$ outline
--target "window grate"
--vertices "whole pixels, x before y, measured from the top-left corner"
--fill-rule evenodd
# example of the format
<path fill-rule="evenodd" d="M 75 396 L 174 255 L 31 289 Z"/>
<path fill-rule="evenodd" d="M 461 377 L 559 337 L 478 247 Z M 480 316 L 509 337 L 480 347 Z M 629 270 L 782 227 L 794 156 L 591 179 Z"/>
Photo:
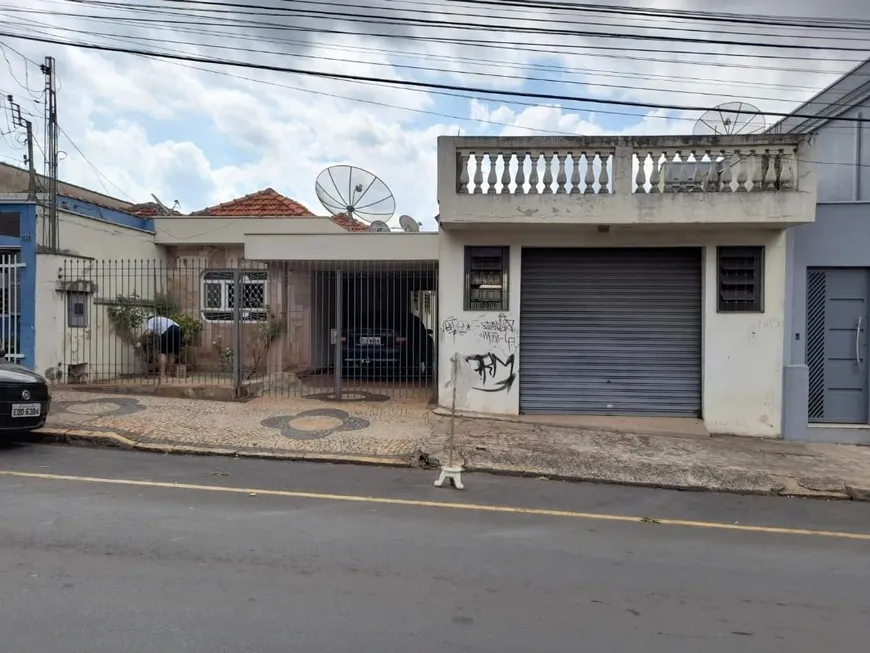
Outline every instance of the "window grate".
<path fill-rule="evenodd" d="M 763 286 L 764 246 L 741 247 L 727 246 L 717 248 L 718 287 L 718 312 L 763 312 Z"/>
<path fill-rule="evenodd" d="M 466 246 L 465 251 L 465 311 L 504 311 L 509 310 L 508 286 L 508 269 L 509 247 L 486 247 Z"/>
<path fill-rule="evenodd" d="M 205 272 L 202 280 L 201 307 L 203 318 L 210 322 L 229 322 L 235 319 L 234 311 L 236 304 L 234 275 L 232 271 Z M 243 274 L 240 279 L 241 295 L 239 306 L 242 322 L 261 322 L 267 320 L 268 308 L 266 304 L 267 290 L 267 272 L 249 272 Z"/>

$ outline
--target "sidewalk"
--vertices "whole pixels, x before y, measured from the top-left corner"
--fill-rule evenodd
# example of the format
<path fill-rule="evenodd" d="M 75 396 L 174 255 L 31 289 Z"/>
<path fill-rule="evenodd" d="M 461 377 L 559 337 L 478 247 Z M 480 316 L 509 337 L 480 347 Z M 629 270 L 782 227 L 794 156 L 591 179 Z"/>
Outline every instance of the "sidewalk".
<path fill-rule="evenodd" d="M 82 440 L 150 451 L 247 456 L 409 466 L 436 466 L 446 461 L 445 447 L 450 419 L 434 414 L 425 403 L 372 397 L 370 401 L 334 402 L 310 399 L 258 399 L 245 403 L 57 391 L 48 425 L 40 434 L 45 438 L 64 441 Z M 870 500 L 870 447 L 799 443 L 743 438 L 661 434 L 651 435 L 490 419 L 456 418 L 456 458 L 470 471 L 517 474 L 549 478 L 645 485 L 685 489 L 809 496 Z"/>
<path fill-rule="evenodd" d="M 116 395 L 54 390 L 52 408 L 46 428 L 39 432 L 55 438 L 95 440 L 109 444 L 155 451 L 290 458 L 297 459 L 313 458 L 328 460 L 408 465 L 431 432 L 428 407 L 422 402 L 382 401 L 382 396 L 372 395 L 372 401 L 337 402 L 308 399 L 257 399 L 246 402 L 224 402 L 194 399 L 167 398 L 150 395 Z"/>

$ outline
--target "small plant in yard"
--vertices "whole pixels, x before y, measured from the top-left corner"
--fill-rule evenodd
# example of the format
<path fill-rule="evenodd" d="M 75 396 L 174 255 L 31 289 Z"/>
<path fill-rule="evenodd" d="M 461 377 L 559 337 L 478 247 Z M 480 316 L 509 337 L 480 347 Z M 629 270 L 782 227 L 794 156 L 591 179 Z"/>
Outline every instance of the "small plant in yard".
<path fill-rule="evenodd" d="M 197 338 L 201 332 L 204 324 L 198 319 L 186 314 L 176 312 L 167 316 L 179 325 L 182 333 L 182 350 L 181 359 L 186 362 L 192 362 L 191 352 L 193 351 Z"/>
<path fill-rule="evenodd" d="M 149 312 L 146 308 L 146 304 L 135 292 L 128 296 L 118 295 L 113 303 L 106 308 L 108 316 L 116 333 L 124 340 L 131 343 L 137 340 L 138 331 L 148 317 Z"/>
<path fill-rule="evenodd" d="M 220 367 L 221 371 L 229 373 L 233 370 L 234 353 L 232 348 L 224 346 L 222 339 L 220 337 L 212 343 L 212 347 L 219 357 Z"/>
<path fill-rule="evenodd" d="M 137 343 L 141 332 L 147 319 L 153 316 L 163 316 L 169 318 L 179 325 L 182 332 L 182 342 L 183 346 L 182 359 L 187 360 L 203 327 L 202 322 L 198 319 L 182 312 L 172 298 L 166 295 L 157 295 L 154 300 L 144 300 L 134 291 L 128 296 L 118 295 L 115 299 L 107 308 L 108 317 L 115 331 L 122 339 L 130 344 Z"/>
<path fill-rule="evenodd" d="M 255 335 L 251 338 L 252 360 L 251 370 L 247 376 L 249 380 L 257 374 L 262 363 L 269 351 L 273 343 L 280 338 L 284 330 L 284 323 L 270 315 L 266 321 L 260 324 Z"/>

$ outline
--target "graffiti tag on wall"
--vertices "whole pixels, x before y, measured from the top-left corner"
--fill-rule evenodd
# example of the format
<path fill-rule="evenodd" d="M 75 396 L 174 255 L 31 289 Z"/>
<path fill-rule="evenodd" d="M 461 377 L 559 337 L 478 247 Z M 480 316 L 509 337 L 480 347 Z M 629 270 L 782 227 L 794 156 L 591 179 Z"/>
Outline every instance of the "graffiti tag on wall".
<path fill-rule="evenodd" d="M 450 317 L 442 322 L 440 332 L 442 339 L 446 336 L 450 336 L 454 338 L 458 335 L 464 335 L 470 332 L 471 328 L 471 323 L 454 317 Z"/>
<path fill-rule="evenodd" d="M 477 329 L 477 335 L 480 342 L 488 345 L 488 348 L 501 349 L 506 349 L 510 351 L 516 350 L 516 335 L 515 320 L 500 312 L 496 319 L 481 319 L 475 322 Z"/>
<path fill-rule="evenodd" d="M 503 359 L 492 353 L 465 356 L 465 361 L 470 364 L 473 370 L 479 375 L 480 383 L 474 389 L 486 392 L 509 392 L 516 379 L 515 366 L 515 358 L 512 354 Z"/>
<path fill-rule="evenodd" d="M 464 356 L 464 360 L 478 377 L 478 382 L 473 389 L 484 392 L 509 392 L 517 379 L 515 353 L 518 340 L 516 320 L 504 312 L 496 315 L 483 314 L 471 321 L 452 316 L 444 320 L 440 326 L 440 336 L 442 340 L 449 337 L 455 342 L 457 337 L 473 337 L 481 353 Z"/>
<path fill-rule="evenodd" d="M 470 334 L 474 336 L 480 344 L 485 345 L 487 349 L 499 349 L 513 352 L 516 348 L 517 340 L 516 320 L 503 313 L 499 313 L 497 316 L 483 315 L 473 321 L 468 321 L 452 316 L 441 322 L 440 335 L 442 339 L 449 337 L 455 341 L 455 337 Z"/>

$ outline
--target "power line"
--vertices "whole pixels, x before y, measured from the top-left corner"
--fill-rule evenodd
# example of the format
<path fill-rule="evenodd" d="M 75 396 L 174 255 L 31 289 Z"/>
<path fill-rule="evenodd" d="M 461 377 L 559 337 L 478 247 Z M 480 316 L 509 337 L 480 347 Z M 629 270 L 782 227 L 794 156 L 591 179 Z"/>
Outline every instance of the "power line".
<path fill-rule="evenodd" d="M 563 74 L 586 75 L 597 73 L 607 77 L 626 79 L 659 79 L 678 82 L 695 81 L 710 84 L 760 88 L 773 88 L 792 91 L 798 90 L 817 91 L 818 87 L 746 81 L 742 80 L 738 82 L 714 79 L 703 79 L 692 77 L 620 71 L 587 67 L 579 69 L 562 66 L 534 63 L 518 64 L 477 57 L 456 56 L 411 52 L 378 48 L 332 44 L 328 45 L 318 44 L 318 48 L 329 51 L 333 50 L 341 52 L 368 52 L 382 54 L 395 58 L 419 59 L 427 61 L 467 62 L 473 65 L 491 64 L 498 67 L 519 70 L 538 70 Z M 254 41 L 258 43 L 269 42 L 284 45 L 307 47 L 311 44 L 302 40 L 271 38 L 241 34 L 233 34 L 234 39 Z M 44 29 L 59 30 L 116 39 L 117 35 L 50 25 L 26 18 L 17 18 Z M 167 30 L 202 36 L 226 37 L 226 33 L 203 30 L 174 29 L 161 25 L 150 25 L 149 30 Z M 153 38 L 129 35 L 125 35 L 123 39 L 150 40 L 158 41 Z M 787 71 L 819 73 L 809 69 L 782 69 Z M 197 42 L 196 47 L 219 47 L 209 43 Z M 292 52 L 277 52 L 273 54 L 291 56 Z M 684 62 L 672 61 L 676 64 L 699 63 L 703 62 Z M 365 63 L 370 64 L 375 62 L 364 62 L 354 59 L 353 63 Z M 251 50 L 259 53 L 269 54 L 260 50 Z M 26 27 L 18 22 L 13 26 Z M 654 59 L 650 61 L 666 61 Z M 634 90 L 639 87 L 631 86 Z"/>
<path fill-rule="evenodd" d="M 562 132 L 551 130 L 541 130 L 520 125 L 453 115 L 439 112 L 407 107 L 309 89 L 234 74 L 223 71 L 189 65 L 148 55 L 134 55 L 147 59 L 184 67 L 200 71 L 296 91 L 401 110 L 411 112 L 437 116 L 469 122 L 478 122 L 513 128 L 520 128 L 555 135 L 577 135 L 572 132 Z M 673 116 L 662 116 L 643 113 L 596 109 L 596 114 L 658 119 L 672 121 L 696 122 L 695 118 L 684 118 Z M 470 100 L 479 100 L 479 96 L 445 91 L 410 88 L 404 90 L 408 92 L 423 93 Z M 538 103 L 511 100 L 509 104 L 534 108 L 545 106 Z M 392 89 L 391 84 L 372 82 L 357 82 L 361 85 Z M 123 41 L 124 37 L 110 37 Z"/>
<path fill-rule="evenodd" d="M 34 91 L 30 89 L 27 83 L 22 83 L 15 75 L 13 71 L 13 66 L 7 55 L 6 50 L 7 48 L 27 61 L 27 58 L 22 55 L 16 50 L 3 43 L 0 43 L 0 52 L 6 62 L 9 69 L 9 74 L 13 81 L 20 87 L 33 99 L 37 99 L 42 96 L 41 92 Z M 27 76 L 25 76 L 25 82 L 27 82 Z"/>
<path fill-rule="evenodd" d="M 614 105 L 640 108 L 698 112 L 707 111 L 707 107 L 690 106 L 615 99 L 607 99 L 513 90 L 500 90 L 412 80 L 400 80 L 342 73 L 331 73 L 295 68 L 222 59 L 148 51 L 131 48 L 81 42 L 64 41 L 40 36 L 29 36 L 0 32 L 0 37 L 99 51 L 155 57 L 165 59 L 285 73 L 311 77 L 353 82 L 376 82 L 398 87 L 456 91 L 492 96 L 520 97 L 539 100 L 562 101 L 602 105 Z M 768 116 L 778 117 L 817 118 L 816 114 L 802 114 L 775 112 L 767 112 Z M 850 123 L 864 123 L 864 119 L 845 116 L 838 116 L 828 120 Z"/>
<path fill-rule="evenodd" d="M 826 48 L 819 45 L 799 44 L 795 45 L 769 44 L 760 45 L 752 42 L 740 42 L 712 41 L 700 39 L 682 39 L 678 37 L 656 37 L 648 35 L 569 32 L 487 24 L 449 23 L 442 21 L 432 21 L 433 26 L 411 21 L 388 22 L 376 17 L 366 19 L 350 15 L 331 12 L 319 12 L 320 16 L 310 11 L 308 14 L 297 13 L 297 17 L 333 22 L 373 24 L 389 27 L 406 26 L 412 27 L 516 33 L 538 36 L 555 36 L 620 39 L 654 41 L 671 41 L 715 45 L 728 45 L 739 47 L 774 47 L 812 51 L 817 51 L 825 49 L 869 53 L 870 48 Z M 160 23 L 168 25 L 189 25 L 199 29 L 204 26 L 221 27 L 231 25 L 275 31 L 294 31 L 419 40 L 438 43 L 449 43 L 485 46 L 502 44 L 514 49 L 527 45 L 526 41 L 491 41 L 453 37 L 447 38 L 408 34 L 329 29 L 238 19 L 215 23 L 202 20 L 176 20 L 158 19 Z M 669 49 L 669 53 L 699 56 L 710 56 L 817 61 L 859 62 L 864 59 L 823 57 L 801 57 L 793 55 L 729 52 L 699 52 L 695 50 L 679 50 Z M 153 18 L 136 18 L 128 16 L 111 16 L 13 8 L 5 10 L 14 13 L 46 14 L 74 18 L 119 21 L 131 24 L 148 25 L 158 20 Z M 612 50 L 660 53 L 662 48 L 643 48 L 635 46 L 584 45 L 561 43 L 552 47 L 575 49 Z M 150 10 L 145 6 L 125 6 L 126 11 L 184 17 L 188 14 L 175 12 L 171 8 Z M 540 50 L 552 54 L 554 49 Z"/>
<path fill-rule="evenodd" d="M 227 2 L 212 2 L 205 0 L 164 0 L 164 2 L 182 2 L 185 6 L 184 13 L 175 13 L 172 8 L 150 5 L 128 5 L 121 3 L 96 0 L 67 0 L 72 3 L 93 6 L 106 6 L 118 9 L 141 11 L 154 10 L 176 15 L 195 14 L 225 14 L 273 17 L 288 15 L 309 18 L 336 18 L 350 22 L 385 24 L 406 24 L 427 28 L 470 30 L 484 29 L 498 32 L 577 37 L 658 41 L 672 43 L 686 43 L 774 49 L 815 50 L 822 49 L 834 51 L 867 53 L 870 47 L 859 47 L 802 43 L 779 43 L 763 41 L 753 42 L 720 39 L 715 40 L 692 37 L 603 32 L 583 30 L 543 29 L 512 24 L 462 22 L 442 20 L 436 20 L 399 15 L 378 15 L 291 8 L 280 6 L 275 7 Z M 208 5 L 222 9 L 195 7 L 189 5 Z M 436 12 L 441 15 L 456 16 L 453 12 Z M 411 14 L 421 13 L 420 9 L 407 12 Z M 261 11 L 247 11 L 250 7 Z M 540 21 L 551 25 L 553 21 Z M 764 35 L 776 38 L 778 35 Z"/>
<path fill-rule="evenodd" d="M 443 73 L 443 69 L 388 62 L 363 61 L 292 52 L 284 52 L 206 43 L 198 43 L 187 41 L 175 41 L 144 36 L 125 35 L 124 39 L 142 41 L 157 44 L 167 44 L 261 54 L 354 64 L 362 63 L 371 66 L 430 72 Z M 624 84 L 610 84 L 605 82 L 557 79 L 522 75 L 514 75 L 466 70 L 460 74 L 477 77 L 497 79 L 507 79 L 528 82 L 540 82 L 574 86 L 586 86 L 593 85 L 612 89 L 655 92 L 723 98 L 723 93 L 685 89 L 657 88 Z M 40 25 L 44 29 L 77 33 L 118 40 L 117 35 L 46 25 Z M 781 101 L 782 97 L 739 95 L 740 100 L 769 101 Z M 731 84 L 734 88 L 740 84 L 736 82 Z M 612 75 L 600 75 L 607 78 Z"/>
<path fill-rule="evenodd" d="M 184 4 L 187 10 L 214 13 L 230 13 L 226 10 L 238 8 L 246 11 L 233 11 L 232 14 L 273 16 L 298 12 L 298 5 L 307 5 L 343 9 L 364 9 L 415 15 L 460 17 L 476 18 L 476 13 L 458 13 L 455 9 L 459 3 L 454 3 L 452 11 L 421 9 L 420 3 L 403 0 L 391 0 L 390 4 L 377 6 L 344 2 L 340 3 L 311 0 L 283 0 L 287 4 L 292 4 L 293 8 L 281 6 L 233 2 L 218 2 L 210 0 L 156 0 L 169 4 Z M 140 5 L 132 6 L 126 3 L 103 0 L 64 0 L 67 2 L 84 5 L 109 7 L 119 10 L 133 9 L 137 10 L 152 9 L 172 12 L 174 8 L 157 5 Z M 526 23 L 539 23 L 551 26 L 554 22 L 551 16 L 541 18 L 528 15 L 532 13 L 540 13 L 536 7 L 527 9 L 516 8 L 501 2 L 488 2 L 480 4 L 490 4 L 499 6 L 500 12 L 523 13 L 517 20 Z M 730 34 L 742 36 L 753 36 L 782 38 L 782 34 L 767 32 L 748 32 L 744 29 L 738 31 L 733 30 L 685 27 L 681 25 L 675 29 L 681 32 L 709 34 Z M 666 26 L 654 25 L 649 24 L 650 19 L 664 20 L 670 23 L 678 22 L 672 19 L 655 16 L 643 16 L 643 23 L 629 25 L 633 29 L 660 30 L 674 29 Z M 867 42 L 866 37 L 850 37 L 839 34 L 835 36 L 819 36 L 827 40 Z M 589 21 L 576 21 L 559 19 L 559 25 L 589 25 Z M 627 27 L 624 23 L 606 23 L 598 22 L 598 26 Z M 797 26 L 803 29 L 826 29 L 823 27 L 809 27 Z M 398 18 L 400 17 L 380 14 L 385 18 Z M 191 4 L 215 9 L 190 7 Z M 447 6 L 429 3 L 422 6 Z M 861 32 L 861 27 L 848 27 Z M 405 7 L 396 5 L 410 5 Z"/>
<path fill-rule="evenodd" d="M 467 122 L 473 122 L 526 130 L 551 135 L 575 136 L 576 132 L 566 132 L 529 127 L 514 123 L 508 123 L 471 117 L 454 115 L 441 112 L 402 106 L 361 98 L 346 96 L 239 75 L 223 71 L 195 66 L 176 61 L 166 60 L 146 55 L 136 55 L 147 59 L 180 66 L 198 71 L 305 93 L 421 114 L 447 118 Z M 643 113 L 596 110 L 596 114 L 628 116 L 643 118 L 653 118 L 671 121 L 678 121 L 695 122 L 695 118 L 685 118 L 665 116 L 651 116 Z M 452 97 L 473 100 L 478 100 L 476 96 L 434 91 L 431 93 Z M 529 107 L 539 107 L 543 105 L 535 103 L 515 101 L 511 104 Z M 388 84 L 369 83 L 365 85 L 391 88 Z M 428 92 L 417 89 L 406 89 L 413 92 Z M 122 41 L 124 37 L 110 37 Z"/>
<path fill-rule="evenodd" d="M 473 65 L 481 66 L 488 64 L 513 70 L 539 70 L 561 74 L 584 75 L 588 76 L 592 73 L 620 79 L 661 79 L 667 81 L 682 82 L 691 81 L 732 86 L 767 89 L 780 89 L 790 91 L 817 91 L 819 87 L 746 81 L 742 80 L 738 82 L 716 79 L 701 79 L 696 77 L 630 72 L 586 67 L 582 69 L 553 65 L 534 63 L 521 64 L 481 58 L 445 55 L 356 46 L 318 44 L 318 48 L 329 51 L 384 54 L 394 58 L 419 59 L 426 61 L 466 62 Z M 78 34 L 99 35 L 105 38 L 119 39 L 156 40 L 138 36 L 126 35 L 122 37 L 89 30 L 79 30 L 68 27 L 57 27 L 26 18 L 18 18 L 44 29 L 61 30 Z M 245 41 L 268 42 L 284 45 L 308 47 L 309 42 L 292 39 L 268 38 L 256 37 L 244 34 L 235 34 L 234 38 Z M 176 29 L 171 32 L 221 37 L 225 37 L 225 33 L 202 30 L 195 30 Z M 151 30 L 168 30 L 171 28 L 161 25 L 152 25 Z M 354 63 L 370 64 L 374 62 L 353 59 Z M 211 43 L 196 43 L 197 46 L 212 47 Z M 28 27 L 15 22 L 14 26 L 26 29 Z M 799 70 L 795 72 L 818 72 L 807 70 Z M 277 54 L 292 55 L 291 51 Z"/>
<path fill-rule="evenodd" d="M 626 51 L 661 53 L 661 48 L 643 48 L 632 46 L 564 44 L 552 44 L 545 48 L 529 47 L 527 42 L 502 40 L 496 41 L 425 36 L 414 34 L 378 33 L 305 26 L 252 23 L 263 29 L 318 34 L 318 35 L 365 36 L 381 39 L 395 39 L 500 50 L 529 52 L 550 55 L 575 55 L 574 51 L 592 50 L 582 56 L 591 57 L 686 65 L 698 65 L 722 68 L 740 68 L 744 69 L 818 73 L 820 71 L 753 64 L 726 63 L 713 61 L 679 60 L 625 55 Z M 208 33 L 203 27 L 227 28 L 233 26 L 229 23 L 205 23 L 201 21 L 171 21 L 141 18 L 93 16 L 84 16 L 77 14 L 62 14 L 67 16 L 115 24 L 126 21 L 132 26 L 154 28 L 164 28 L 192 33 Z M 817 57 L 777 55 L 771 54 L 698 52 L 694 50 L 680 50 L 668 49 L 669 54 L 707 57 L 721 56 L 770 60 L 774 59 L 823 62 L 862 63 L 864 59 L 850 59 L 831 57 Z M 225 38 L 240 38 L 236 32 L 209 33 Z M 251 26 L 252 21 L 243 21 L 239 26 Z M 29 10 L 33 13 L 57 13 L 40 11 Z M 605 53 L 610 51 L 618 51 L 619 55 Z M 276 40 L 260 36 L 260 40 Z M 190 25 L 187 29 L 178 25 Z"/>
<path fill-rule="evenodd" d="M 870 21 L 852 18 L 846 19 L 829 19 L 814 17 L 732 14 L 734 13 L 705 11 L 701 12 L 686 10 L 605 5 L 585 3 L 562 2 L 551 0 L 536 0 L 533 4 L 527 0 L 446 0 L 450 4 L 495 5 L 503 9 L 507 7 L 555 11 L 560 10 L 566 13 L 577 12 L 638 16 L 644 18 L 670 18 L 703 22 L 723 22 L 731 24 L 775 25 L 795 28 L 845 30 L 858 30 L 870 27 Z"/>
<path fill-rule="evenodd" d="M 432 115 L 467 122 L 475 121 L 465 117 L 433 111 L 419 110 L 382 103 L 377 103 L 356 98 L 330 94 L 323 94 L 351 101 L 357 101 L 404 110 L 409 110 L 416 113 Z M 619 115 L 670 120 L 681 120 L 694 122 L 694 118 L 684 118 L 651 114 L 641 114 L 634 112 L 625 112 L 601 110 L 595 110 L 600 114 Z M 553 131 L 526 127 L 520 124 L 514 125 L 487 120 L 477 120 L 483 124 L 494 124 L 507 127 L 514 127 L 530 131 L 537 131 L 541 133 L 560 133 Z M 452 97 L 457 97 L 465 99 L 479 99 L 472 95 L 433 90 L 422 91 L 418 89 L 409 88 L 408 91 L 425 92 Z M 524 106 L 539 106 L 539 103 L 524 103 L 512 99 L 509 103 Z M 273 84 L 302 92 L 313 92 L 308 89 L 276 84 Z M 368 83 L 389 88 L 391 84 L 380 84 L 370 82 Z M 246 79 L 250 81 L 262 82 L 262 80 L 240 77 L 240 79 Z M 106 37 L 120 40 L 120 37 L 110 36 Z M 832 125 L 830 129 L 839 129 Z"/>
<path fill-rule="evenodd" d="M 98 180 L 108 195 L 112 195 L 103 180 L 108 183 L 131 201 L 135 203 L 136 201 L 120 187 L 103 174 L 90 159 L 86 156 L 82 150 L 65 131 L 63 128 L 58 125 L 59 131 L 67 140 L 84 160 L 91 168 L 95 174 Z"/>

